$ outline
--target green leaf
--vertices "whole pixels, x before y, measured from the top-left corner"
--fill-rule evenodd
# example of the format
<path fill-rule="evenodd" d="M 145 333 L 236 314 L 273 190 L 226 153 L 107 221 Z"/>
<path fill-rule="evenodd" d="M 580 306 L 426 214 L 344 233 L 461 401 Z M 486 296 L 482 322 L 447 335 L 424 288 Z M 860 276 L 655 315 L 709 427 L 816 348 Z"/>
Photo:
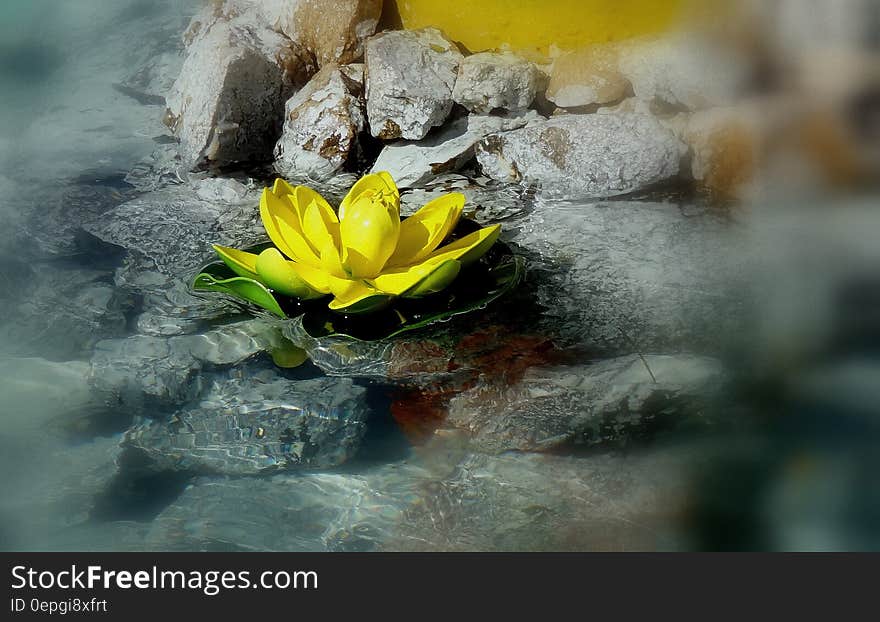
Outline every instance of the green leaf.
<path fill-rule="evenodd" d="M 279 367 L 289 369 L 298 367 L 304 363 L 309 359 L 308 353 L 304 350 L 289 342 L 283 346 L 272 350 L 271 349 L 270 354 L 274 363 Z"/>
<path fill-rule="evenodd" d="M 243 277 L 219 278 L 214 274 L 206 271 L 199 274 L 195 279 L 193 286 L 195 290 L 221 292 L 254 304 L 282 318 L 286 318 L 286 315 L 271 292 L 263 285 L 255 280 Z"/>

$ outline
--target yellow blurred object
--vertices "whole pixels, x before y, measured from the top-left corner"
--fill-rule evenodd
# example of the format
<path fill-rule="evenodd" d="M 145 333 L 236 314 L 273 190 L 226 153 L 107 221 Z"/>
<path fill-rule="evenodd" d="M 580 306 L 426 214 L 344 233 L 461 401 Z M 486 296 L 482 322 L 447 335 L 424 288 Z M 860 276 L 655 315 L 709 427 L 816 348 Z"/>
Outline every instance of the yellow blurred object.
<path fill-rule="evenodd" d="M 547 55 L 553 47 L 565 50 L 578 48 L 588 44 L 618 40 L 663 31 L 674 25 L 691 0 L 480 0 L 474 1 L 422 0 L 396 0 L 396 6 L 403 28 L 414 29 L 433 26 L 442 30 L 452 39 L 461 43 L 472 52 L 496 49 L 506 49 Z"/>

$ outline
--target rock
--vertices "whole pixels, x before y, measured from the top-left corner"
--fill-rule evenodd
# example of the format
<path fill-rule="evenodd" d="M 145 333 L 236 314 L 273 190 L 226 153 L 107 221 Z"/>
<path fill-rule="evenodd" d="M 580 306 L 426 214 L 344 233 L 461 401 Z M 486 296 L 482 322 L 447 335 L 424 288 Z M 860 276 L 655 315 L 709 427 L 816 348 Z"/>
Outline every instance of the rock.
<path fill-rule="evenodd" d="M 686 469 L 690 455 L 683 452 L 630 452 L 626 455 L 596 454 L 583 458 L 511 453 L 500 456 L 480 455 L 443 443 L 431 443 L 406 460 L 364 469 L 360 472 L 279 474 L 257 479 L 206 477 L 197 479 L 151 523 L 147 540 L 149 550 L 256 551 L 543 550 L 646 550 L 675 548 L 689 489 Z"/>
<path fill-rule="evenodd" d="M 132 412 L 144 410 L 165 410 L 195 398 L 203 390 L 200 374 L 201 364 L 191 353 L 166 339 L 144 335 L 136 335 L 126 339 L 102 341 L 97 344 L 91 361 L 90 382 L 109 404 L 120 405 Z"/>
<path fill-rule="evenodd" d="M 554 336 L 559 345 L 580 345 L 594 354 L 612 356 L 637 352 L 687 352 L 714 355 L 743 340 L 753 302 L 751 263 L 755 255 L 744 229 L 731 225 L 723 216 L 707 206 L 682 208 L 674 204 L 616 201 L 607 203 L 541 204 L 528 217 L 507 225 L 508 237 L 530 260 L 528 282 L 520 288 L 542 307 L 533 328 Z"/>
<path fill-rule="evenodd" d="M 308 353 L 311 361 L 327 375 L 378 380 L 392 386 L 446 394 L 450 390 L 458 390 L 473 383 L 483 374 L 517 378 L 527 366 L 559 363 L 551 337 L 530 329 L 535 317 L 523 312 L 523 300 L 515 298 L 489 307 L 482 315 L 476 313 L 436 324 L 419 331 L 380 341 L 366 342 L 338 335 L 316 338 L 309 336 L 298 319 L 283 324 L 282 331 L 285 337 Z"/>
<path fill-rule="evenodd" d="M 646 115 L 621 113 L 616 115 L 562 115 L 503 134 L 490 135 L 477 145 L 477 159 L 484 174 L 498 181 L 517 182 L 540 185 L 545 196 L 565 198 L 587 198 L 608 197 L 632 193 L 670 179 L 678 174 L 683 147 L 673 134 L 652 117 Z"/>
<path fill-rule="evenodd" d="M 333 174 L 345 164 L 355 147 L 358 135 L 363 131 L 365 124 L 363 105 L 363 80 L 354 80 L 347 76 L 355 72 L 350 69 L 345 73 L 334 66 L 326 66 L 301 90 L 287 102 L 283 133 L 275 148 L 276 170 L 284 176 L 306 176 L 312 178 L 324 178 Z"/>
<path fill-rule="evenodd" d="M 636 97 L 645 101 L 692 110 L 732 103 L 743 93 L 750 78 L 750 68 L 745 60 L 725 47 L 691 36 L 676 36 L 641 41 L 633 43 L 621 50 L 620 70 L 630 82 Z"/>
<path fill-rule="evenodd" d="M 379 549 L 401 522 L 408 504 L 416 498 L 417 487 L 426 477 L 416 467 L 394 464 L 360 473 L 325 473 L 277 474 L 263 479 L 219 478 L 199 478 L 152 522 L 148 539 L 151 550 L 332 551 L 369 551 Z"/>
<path fill-rule="evenodd" d="M 478 114 L 487 114 L 497 109 L 512 111 L 524 110 L 530 107 L 543 83 L 543 75 L 534 64 L 513 54 L 484 52 L 465 57 L 458 67 L 458 75 L 453 91 L 453 98 L 455 102 Z"/>
<path fill-rule="evenodd" d="M 88 364 L 79 361 L 54 362 L 35 357 L 20 358 L 4 357 L 0 362 L 0 381 L 4 398 L 4 424 L 7 431 L 34 433 L 45 430 L 51 422 L 94 405 L 94 400 L 87 380 Z"/>
<path fill-rule="evenodd" d="M 611 103 L 622 99 L 626 94 L 630 86 L 629 82 L 621 73 L 618 67 L 618 51 L 616 47 L 608 45 L 599 45 L 564 54 L 555 60 L 545 98 L 562 108 L 571 108 Z"/>
<path fill-rule="evenodd" d="M 205 366 L 212 368 L 234 365 L 262 351 L 276 347 L 283 342 L 275 327 L 260 320 L 251 320 L 217 328 L 198 335 L 181 335 L 168 338 L 138 334 L 125 339 L 99 341 L 92 356 L 89 381 L 108 403 L 124 405 L 129 412 L 161 410 L 166 411 L 196 398 L 203 392 L 205 383 L 202 373 Z"/>
<path fill-rule="evenodd" d="M 230 20 L 243 17 L 248 17 L 255 23 L 263 25 L 279 32 L 284 32 L 284 27 L 289 24 L 299 0 L 212 0 L 211 4 L 193 19 L 185 36 L 185 40 L 191 40 L 197 36 L 199 32 L 210 28 L 211 24 L 219 19 Z"/>
<path fill-rule="evenodd" d="M 205 180 L 197 184 L 171 186 L 146 194 L 112 209 L 89 222 L 82 223 L 83 229 L 103 242 L 124 248 L 126 253 L 122 266 L 116 271 L 115 281 L 118 288 L 141 297 L 141 312 L 137 321 L 141 332 L 164 335 L 191 331 L 206 319 L 215 318 L 236 308 L 220 298 L 211 296 L 196 296 L 190 289 L 191 280 L 201 266 L 214 259 L 211 243 L 244 247 L 264 241 L 266 236 L 259 219 L 258 193 L 232 180 Z"/>
<path fill-rule="evenodd" d="M 322 0 L 298 0 L 293 14 L 292 23 L 282 27 L 282 31 L 292 39 L 304 45 L 313 55 L 321 68 L 331 64 L 342 65 L 360 61 L 363 57 L 365 40 L 375 33 L 382 11 L 382 0 L 340 0 L 329 3 Z"/>
<path fill-rule="evenodd" d="M 719 388 L 721 373 L 720 365 L 712 359 L 690 356 L 632 355 L 581 366 L 529 369 L 517 384 L 508 385 L 490 377 L 475 387 L 451 399 L 446 425 L 466 430 L 481 450 L 495 452 L 512 450 L 527 451 L 542 451 L 569 444 L 623 444 L 650 437 L 655 430 L 672 426 L 700 412 L 700 405 L 711 392 Z"/>
<path fill-rule="evenodd" d="M 282 36 L 248 16 L 229 20 L 220 19 L 198 30 L 188 48 L 185 62 L 168 98 L 166 122 L 180 140 L 181 157 L 187 167 L 196 168 L 246 161 L 268 161 L 280 134 L 284 105 L 294 86 L 290 83 L 300 58 L 291 49 L 292 44 Z"/>
<path fill-rule="evenodd" d="M 383 546 L 388 550 L 471 551 L 619 551 L 669 550 L 680 546 L 681 515 L 687 508 L 689 488 L 688 473 L 690 453 L 665 451 L 595 454 L 577 458 L 571 457 L 510 452 L 499 456 L 465 453 L 448 476 L 431 478 L 422 485 L 422 497 L 405 512 L 405 521 Z"/>
<path fill-rule="evenodd" d="M 440 174 L 458 170 L 473 160 L 475 153 L 474 148 L 481 139 L 490 134 L 519 128 L 541 117 L 535 112 L 500 116 L 472 116 L 458 119 L 420 141 L 399 141 L 385 146 L 372 168 L 372 172 L 385 171 L 390 172 L 399 187 L 408 188 L 421 186 L 433 180 Z"/>
<path fill-rule="evenodd" d="M 3 431 L 0 435 L 0 468 L 5 475 L 0 484 L 0 515 L 2 519 L 4 543 L 33 550 L 54 549 L 70 528 L 89 519 L 98 497 L 117 472 L 116 460 L 120 452 L 119 437 L 81 438 L 79 424 L 98 410 L 98 403 L 87 381 L 88 364 L 77 361 L 53 362 L 34 357 L 22 358 L 0 358 L 0 393 L 3 397 Z"/>
<path fill-rule="evenodd" d="M 716 199 L 725 201 L 743 198 L 750 184 L 755 181 L 762 156 L 766 131 L 762 126 L 761 115 L 747 113 L 742 109 L 720 107 L 694 113 L 680 135 L 691 150 L 691 173 L 698 185 Z"/>
<path fill-rule="evenodd" d="M 0 294 L 4 310 L 4 316 L 0 328 L 3 354 L 37 356 L 60 361 L 88 357 L 94 344 L 101 339 L 116 337 L 126 334 L 126 313 L 134 306 L 134 302 L 122 292 L 117 291 L 110 282 L 112 275 L 111 269 L 93 270 L 55 264 L 40 265 L 39 269 L 10 260 L 5 263 L 7 269 L 13 268 L 23 283 Z M 7 279 L 7 286 L 13 282 Z"/>
<path fill-rule="evenodd" d="M 431 128 L 441 125 L 449 115 L 454 104 L 452 94 L 459 66 L 463 57 L 454 44 L 434 28 L 418 31 L 392 31 L 379 34 L 367 42 L 365 51 L 367 112 L 372 135 L 387 140 L 398 138 L 417 140 L 424 138 Z"/>
<path fill-rule="evenodd" d="M 36 550 L 63 550 L 72 548 L 67 541 L 68 533 L 90 523 L 102 495 L 118 472 L 117 461 L 121 451 L 118 437 L 102 437 L 73 445 L 30 435 L 10 443 L 6 438 L 2 444 L 3 456 L 0 462 L 7 480 L 0 489 L 0 514 L 4 519 L 4 537 L 13 538 L 16 546 Z"/>
<path fill-rule="evenodd" d="M 321 378 L 309 380 L 291 381 L 279 376 L 272 370 L 256 373 L 245 368 L 237 371 L 228 378 L 216 380 L 198 403 L 175 412 L 169 420 L 147 420 L 126 432 L 124 447 L 143 454 L 149 461 L 149 469 L 234 475 L 246 475 L 291 468 L 326 468 L 338 466 L 353 456 L 365 431 L 368 410 L 364 402 L 364 389 L 353 384 L 351 380 Z"/>

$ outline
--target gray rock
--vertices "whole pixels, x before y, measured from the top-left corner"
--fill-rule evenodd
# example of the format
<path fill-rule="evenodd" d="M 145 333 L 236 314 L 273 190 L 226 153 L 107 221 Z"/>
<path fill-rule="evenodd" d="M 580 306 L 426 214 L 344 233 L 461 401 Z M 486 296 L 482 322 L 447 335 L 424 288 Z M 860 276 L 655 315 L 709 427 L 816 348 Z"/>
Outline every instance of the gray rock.
<path fill-rule="evenodd" d="M 171 186 L 144 195 L 110 210 L 94 220 L 83 224 L 84 230 L 105 242 L 124 248 L 127 252 L 122 265 L 116 272 L 115 281 L 118 288 L 142 297 L 142 310 L 137 320 L 140 331 L 156 335 L 176 334 L 194 330 L 202 320 L 216 318 L 236 308 L 217 296 L 196 296 L 190 289 L 191 281 L 200 267 L 214 259 L 211 244 L 245 247 L 265 240 L 265 232 L 259 220 L 257 192 L 233 181 L 205 180 L 195 185 Z"/>
<path fill-rule="evenodd" d="M 151 525 L 146 544 L 150 550 L 368 551 L 429 550 L 647 550 L 676 548 L 679 518 L 687 500 L 688 483 L 684 469 L 688 457 L 670 452 L 602 454 L 579 458 L 509 453 L 501 456 L 479 455 L 445 443 L 431 443 L 406 461 L 369 468 L 360 473 L 319 473 L 279 474 L 263 479 L 201 478 L 183 492 Z"/>
<path fill-rule="evenodd" d="M 126 339 L 102 341 L 97 344 L 91 361 L 90 382 L 109 404 L 122 406 L 132 412 L 157 409 L 165 410 L 195 398 L 202 391 L 201 364 L 190 352 L 167 339 L 143 335 L 136 335 Z"/>
<path fill-rule="evenodd" d="M 340 465 L 353 456 L 365 431 L 368 410 L 364 402 L 364 389 L 353 384 L 351 380 L 322 378 L 310 380 L 290 381 L 269 370 L 263 373 L 242 370 L 228 378 L 216 380 L 198 403 L 175 412 L 169 420 L 147 420 L 126 432 L 124 446 L 142 452 L 150 461 L 151 469 L 241 475 L 291 468 L 326 468 Z"/>
<path fill-rule="evenodd" d="M 332 65 L 323 69 L 301 90 L 287 102 L 283 133 L 275 148 L 275 169 L 284 176 L 304 176 L 312 178 L 326 178 L 341 168 L 347 161 L 365 124 L 362 75 L 357 80 L 357 71 L 351 68 L 344 72 Z"/>
<path fill-rule="evenodd" d="M 655 451 L 650 453 L 596 454 L 581 458 L 511 452 L 497 456 L 465 454 L 449 476 L 432 478 L 423 484 L 423 497 L 407 509 L 404 522 L 384 546 L 387 550 L 492 551 L 636 551 L 677 549 L 680 545 L 680 516 L 687 506 L 689 486 L 686 468 L 689 456 L 685 452 Z"/>
<path fill-rule="evenodd" d="M 503 116 L 471 116 L 455 120 L 440 130 L 419 141 L 400 141 L 387 145 L 382 151 L 372 168 L 372 172 L 385 171 L 390 172 L 399 187 L 408 188 L 421 186 L 435 179 L 441 174 L 459 170 L 474 159 L 476 143 L 489 134 L 517 129 L 541 117 L 534 111 L 528 113 Z"/>
<path fill-rule="evenodd" d="M 684 417 L 699 414 L 701 401 L 720 387 L 721 367 L 714 359 L 688 356 L 633 355 L 582 366 L 529 369 L 520 381 L 511 386 L 490 378 L 452 399 L 446 424 L 468 431 L 477 447 L 485 451 L 500 452 L 509 450 L 541 451 L 567 444 L 623 444 L 650 434 L 653 429 L 673 425 Z"/>
<path fill-rule="evenodd" d="M 67 360 L 88 357 L 92 347 L 99 340 L 123 335 L 126 331 L 126 313 L 133 305 L 133 301 L 112 286 L 110 270 L 89 270 L 45 264 L 37 266 L 19 265 L 10 261 L 5 264 L 7 268 L 14 268 L 17 278 L 22 280 L 20 285 L 0 293 L 0 301 L 3 305 L 4 315 L 0 324 L 0 339 L 3 353 L 42 357 L 53 360 Z"/>
<path fill-rule="evenodd" d="M 98 438 L 74 445 L 38 437 L 31 435 L 16 439 L 13 444 L 8 437 L 0 439 L 3 457 L 0 461 L 7 480 L 0 489 L 0 514 L 3 518 L 4 536 L 14 538 L 16 546 L 33 550 L 55 550 L 68 547 L 65 542 L 68 533 L 89 523 L 101 496 L 118 472 L 117 461 L 121 451 L 118 437 Z"/>
<path fill-rule="evenodd" d="M 604 203 L 548 203 L 538 206 L 531 215 L 507 227 L 509 238 L 532 258 L 529 272 L 535 298 L 543 308 L 538 324 L 564 344 L 580 344 L 599 354 L 613 355 L 640 352 L 681 352 L 716 353 L 741 339 L 753 301 L 751 259 L 745 230 L 711 209 L 693 207 L 687 210 L 673 204 L 623 201 Z"/>
<path fill-rule="evenodd" d="M 524 110 L 530 107 L 540 89 L 546 85 L 545 75 L 532 63 L 511 53 L 501 53 L 483 52 L 466 57 L 459 66 L 458 75 L 453 92 L 453 98 L 455 102 L 478 114 L 487 114 L 497 109 L 512 111 Z"/>
<path fill-rule="evenodd" d="M 280 135 L 284 104 L 291 92 L 291 85 L 283 67 L 286 58 L 291 58 L 290 43 L 280 35 L 248 16 L 229 20 L 219 19 L 197 31 L 190 45 L 180 73 L 168 97 L 167 122 L 180 140 L 181 156 L 186 166 L 193 168 L 255 160 L 269 161 L 275 143 Z"/>
<path fill-rule="evenodd" d="M 98 497 L 117 472 L 116 460 L 120 452 L 118 437 L 96 438 L 72 443 L 69 436 L 82 419 L 95 411 L 98 403 L 87 381 L 88 364 L 75 361 L 53 362 L 38 358 L 10 358 L 0 359 L 0 393 L 3 397 L 2 412 L 3 425 L 0 434 L 0 468 L 5 475 L 0 482 L 0 519 L 5 543 L 32 550 L 52 549 L 55 539 L 62 539 L 69 528 L 88 520 Z"/>
<path fill-rule="evenodd" d="M 683 35 L 638 41 L 620 49 L 619 71 L 631 82 L 635 96 L 645 101 L 657 101 L 663 104 L 693 110 L 731 103 L 744 92 L 750 76 L 750 69 L 747 62 L 717 42 Z"/>
<path fill-rule="evenodd" d="M 55 362 L 35 357 L 5 357 L 0 360 L 0 385 L 4 399 L 4 425 L 7 432 L 24 432 L 34 434 L 47 429 L 53 421 L 94 405 L 94 401 L 87 379 L 89 369 L 86 363 L 75 361 Z"/>
<path fill-rule="evenodd" d="M 673 134 L 651 116 L 622 113 L 614 115 L 561 115 L 505 134 L 488 136 L 477 147 L 477 159 L 484 174 L 496 180 L 540 185 L 545 196 L 590 198 L 607 197 L 632 193 L 677 176 L 684 147 Z"/>
<path fill-rule="evenodd" d="M 417 499 L 418 487 L 426 477 L 416 466 L 393 464 L 359 473 L 323 473 L 279 474 L 263 479 L 200 478 L 154 520 L 147 540 L 151 550 L 177 550 L 312 551 L 369 551 L 381 548 L 404 518 L 403 514 L 409 504 Z"/>
<path fill-rule="evenodd" d="M 432 128 L 443 124 L 453 108 L 452 93 L 459 65 L 463 57 L 454 44 L 434 28 L 420 31 L 393 31 L 382 33 L 368 40 L 365 51 L 367 112 L 372 135 L 384 139 L 402 138 L 416 140 L 423 139 Z"/>
<path fill-rule="evenodd" d="M 260 352 L 278 346 L 282 339 L 275 327 L 260 320 L 251 320 L 214 329 L 201 334 L 167 337 L 136 335 L 124 339 L 108 340 L 98 343 L 92 356 L 89 377 L 90 383 L 110 404 L 121 404 L 134 413 L 153 409 L 166 410 L 195 399 L 204 391 L 206 382 L 202 373 L 206 366 L 211 368 L 234 365 Z"/>

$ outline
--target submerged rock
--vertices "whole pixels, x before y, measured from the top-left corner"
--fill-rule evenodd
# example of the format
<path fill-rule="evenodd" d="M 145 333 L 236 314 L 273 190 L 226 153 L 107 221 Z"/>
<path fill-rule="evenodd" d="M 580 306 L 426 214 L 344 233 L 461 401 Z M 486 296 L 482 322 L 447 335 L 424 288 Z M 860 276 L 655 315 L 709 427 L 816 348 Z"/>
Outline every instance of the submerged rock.
<path fill-rule="evenodd" d="M 126 313 L 134 304 L 123 292 L 116 291 L 111 282 L 111 269 L 100 270 L 82 269 L 71 266 L 40 265 L 39 269 L 6 261 L 6 267 L 14 269 L 21 283 L 0 295 L 4 313 L 0 327 L 0 348 L 4 353 L 43 357 L 53 360 L 69 360 L 87 357 L 96 342 L 103 339 L 121 336 L 126 333 Z M 4 275 L 9 286 L 13 283 L 10 276 Z"/>
<path fill-rule="evenodd" d="M 659 550 L 676 548 L 681 516 L 688 500 L 689 484 L 686 472 L 687 458 L 680 453 L 655 451 L 650 453 L 598 454 L 580 458 L 510 452 L 499 456 L 465 454 L 448 476 L 424 482 L 422 498 L 405 513 L 405 521 L 383 547 L 388 550 L 489 551 L 584 551 Z"/>
<path fill-rule="evenodd" d="M 375 551 L 421 550 L 488 551 L 539 550 L 647 550 L 675 548 L 679 518 L 687 500 L 688 482 L 684 469 L 688 458 L 668 452 L 623 455 L 601 454 L 580 458 L 510 453 L 500 456 L 469 453 L 466 449 L 435 442 L 407 460 L 370 468 L 358 473 L 323 473 L 277 474 L 265 479 L 200 478 L 154 520 L 146 540 L 150 550 Z"/>
<path fill-rule="evenodd" d="M 453 91 L 453 100 L 471 111 L 480 114 L 487 114 L 497 109 L 512 111 L 520 111 L 529 108 L 545 81 L 544 74 L 532 63 L 513 54 L 484 52 L 469 56 L 463 59 L 458 68 L 458 75 Z"/>
<path fill-rule="evenodd" d="M 721 374 L 720 364 L 711 359 L 689 356 L 634 355 L 602 361 L 590 365 L 528 369 L 520 381 L 512 385 L 501 384 L 497 378 L 487 377 L 475 387 L 451 399 L 446 425 L 466 430 L 480 449 L 495 452 L 511 450 L 542 451 L 566 444 L 622 444 L 651 435 L 653 430 L 675 425 L 681 418 L 698 414 L 701 401 L 718 388 Z"/>
<path fill-rule="evenodd" d="M 607 45 L 599 45 L 563 54 L 554 63 L 546 94 L 548 100 L 563 108 L 571 108 L 610 103 L 619 100 L 624 97 L 630 86 L 629 82 L 620 72 L 618 66 L 618 48 Z"/>
<path fill-rule="evenodd" d="M 674 134 L 649 115 L 621 113 L 612 115 L 564 115 L 533 123 L 524 128 L 503 134 L 490 135 L 477 145 L 477 159 L 484 174 L 496 180 L 540 185 L 545 196 L 572 198 L 599 198 L 633 193 L 678 175 L 683 147 Z"/>
<path fill-rule="evenodd" d="M 367 112 L 372 135 L 382 139 L 400 138 L 418 140 L 424 138 L 431 129 L 442 124 L 450 114 L 454 104 L 452 94 L 459 66 L 463 57 L 454 44 L 434 28 L 418 31 L 393 31 L 382 33 L 368 40 L 365 53 Z"/>
<path fill-rule="evenodd" d="M 642 352 L 679 352 L 716 353 L 742 338 L 742 332 L 748 324 L 752 298 L 750 263 L 755 253 L 750 252 L 745 231 L 708 207 L 682 208 L 672 203 L 616 202 L 586 204 L 547 203 L 536 208 L 532 214 L 512 225 L 510 239 L 531 257 L 529 286 L 542 309 L 537 324 L 563 344 L 579 344 L 605 356 Z"/>
<path fill-rule="evenodd" d="M 365 125 L 363 94 L 362 66 L 349 67 L 343 70 L 333 66 L 326 66 L 308 84 L 287 102 L 283 133 L 275 148 L 276 170 L 285 176 L 303 176 L 320 179 L 330 176 L 342 167 L 349 158 Z"/>
<path fill-rule="evenodd" d="M 166 121 L 180 140 L 181 157 L 187 167 L 194 168 L 253 160 L 268 161 L 280 133 L 284 104 L 292 90 L 291 75 L 308 74 L 308 69 L 298 70 L 297 65 L 303 61 L 294 51 L 291 42 L 248 15 L 230 20 L 218 19 L 195 30 L 181 71 L 168 98 Z"/>
<path fill-rule="evenodd" d="M 82 224 L 85 230 L 102 241 L 126 249 L 125 258 L 115 277 L 116 286 L 141 298 L 137 323 L 140 331 L 156 335 L 168 335 L 191 331 L 206 319 L 216 318 L 235 309 L 234 305 L 218 297 L 196 296 L 190 289 L 191 280 L 201 266 L 213 259 L 211 243 L 245 247 L 265 240 L 265 233 L 259 220 L 258 196 L 254 190 L 232 180 L 205 180 L 194 185 L 172 186 L 146 194 L 110 210 L 91 221 Z"/>
<path fill-rule="evenodd" d="M 394 464 L 360 473 L 319 473 L 279 474 L 260 479 L 220 478 L 200 478 L 154 520 L 147 539 L 152 550 L 313 551 L 369 551 L 378 549 L 391 538 L 409 504 L 417 500 L 418 489 L 427 474 L 415 466 Z"/>
<path fill-rule="evenodd" d="M 420 141 L 400 141 L 387 145 L 382 151 L 372 168 L 372 172 L 387 171 L 392 175 L 400 188 L 408 188 L 421 186 L 433 180 L 441 174 L 459 170 L 474 159 L 476 143 L 489 134 L 517 129 L 539 118 L 538 113 L 533 112 L 500 116 L 482 116 L 474 115 L 456 120 Z"/>
<path fill-rule="evenodd" d="M 281 337 L 273 326 L 259 320 L 251 320 L 218 328 L 199 334 L 168 337 L 137 335 L 126 338 L 99 342 L 92 357 L 89 378 L 91 384 L 109 403 L 123 405 L 131 412 L 158 410 L 165 411 L 197 398 L 206 387 L 202 372 L 206 366 L 211 368 L 234 365 L 258 353 L 281 345 Z"/>
<path fill-rule="evenodd" d="M 228 378 L 216 380 L 198 403 L 175 412 L 169 420 L 149 420 L 134 427 L 126 433 L 124 446 L 144 454 L 150 463 L 149 469 L 237 475 L 254 474 L 272 470 L 296 468 L 327 468 L 341 464 L 353 456 L 364 433 L 368 409 L 364 402 L 365 390 L 346 379 L 320 379 L 292 381 L 279 376 L 271 369 L 261 374 L 243 370 Z"/>

